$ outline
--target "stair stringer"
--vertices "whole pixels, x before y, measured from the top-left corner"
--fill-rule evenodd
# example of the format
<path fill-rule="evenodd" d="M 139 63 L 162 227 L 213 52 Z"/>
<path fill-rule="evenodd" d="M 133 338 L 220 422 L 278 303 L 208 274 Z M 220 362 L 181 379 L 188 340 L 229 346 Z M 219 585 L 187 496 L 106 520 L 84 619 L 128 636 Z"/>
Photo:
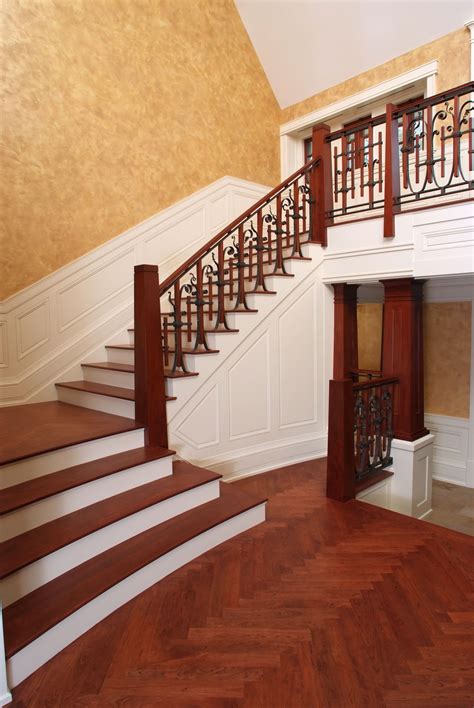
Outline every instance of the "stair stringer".
<path fill-rule="evenodd" d="M 220 353 L 214 357 L 204 357 L 206 366 L 202 367 L 199 360 L 199 377 L 173 382 L 177 400 L 168 404 L 170 445 L 185 459 L 223 474 L 226 480 L 325 455 L 327 442 L 327 384 L 332 363 L 332 334 L 333 328 L 332 289 L 322 282 L 323 251 L 318 245 L 307 245 L 312 261 L 292 261 L 288 264 L 295 278 L 275 278 L 270 288 L 278 291 L 276 296 L 254 296 L 258 313 L 231 316 L 240 333 L 217 335 Z"/>

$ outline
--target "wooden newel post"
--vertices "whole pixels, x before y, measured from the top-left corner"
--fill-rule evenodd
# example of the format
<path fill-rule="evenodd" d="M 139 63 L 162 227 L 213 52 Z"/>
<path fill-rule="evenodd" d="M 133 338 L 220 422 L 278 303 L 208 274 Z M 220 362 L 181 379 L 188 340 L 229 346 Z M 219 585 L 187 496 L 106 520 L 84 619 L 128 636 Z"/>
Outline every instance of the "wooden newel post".
<path fill-rule="evenodd" d="M 134 336 L 135 358 L 135 420 L 145 425 L 145 446 L 153 446 L 168 447 L 168 439 L 166 409 L 166 399 L 163 357 L 158 267 L 154 265 L 139 265 L 135 267 L 134 288 Z"/>
<path fill-rule="evenodd" d="M 325 124 L 314 125 L 312 136 L 312 158 L 319 158 L 320 162 L 311 171 L 310 184 L 312 200 L 312 231 L 310 240 L 323 246 L 327 246 L 327 227 L 333 223 L 333 217 L 328 215 L 332 209 L 331 153 L 330 143 L 324 139 L 330 134 L 330 127 Z"/>
<path fill-rule="evenodd" d="M 392 117 L 396 107 L 392 104 L 387 104 L 386 109 L 385 159 L 384 190 L 384 238 L 393 238 L 395 235 L 395 214 L 400 213 L 400 205 L 399 201 L 400 193 L 400 168 L 398 134 L 398 119 Z"/>
<path fill-rule="evenodd" d="M 354 415 L 353 382 L 350 378 L 343 380 L 331 380 L 329 386 L 328 454 L 327 459 L 327 496 L 338 501 L 345 501 L 355 498 L 355 468 L 354 445 Z"/>

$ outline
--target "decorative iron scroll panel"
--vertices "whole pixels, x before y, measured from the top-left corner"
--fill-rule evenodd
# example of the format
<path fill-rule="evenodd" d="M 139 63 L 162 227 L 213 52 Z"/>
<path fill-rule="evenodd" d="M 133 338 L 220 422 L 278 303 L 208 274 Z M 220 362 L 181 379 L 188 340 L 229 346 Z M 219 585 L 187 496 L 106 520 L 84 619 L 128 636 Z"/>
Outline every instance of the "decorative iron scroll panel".
<path fill-rule="evenodd" d="M 396 110 L 393 115 L 398 127 L 398 150 L 395 156 L 395 168 L 400 174 L 400 193 L 393 196 L 393 204 L 401 207 L 415 205 L 427 199 L 444 197 L 463 193 L 474 189 L 474 130 L 473 126 L 474 110 L 474 82 L 431 97 Z M 331 133 L 327 139 L 331 146 L 331 168 L 333 209 L 327 215 L 333 217 L 355 216 L 360 213 L 384 208 L 386 174 L 386 115 L 373 118 L 358 126 Z"/>
<path fill-rule="evenodd" d="M 165 368 L 170 373 L 187 372 L 185 353 L 209 351 L 208 336 L 210 332 L 229 331 L 228 313 L 250 311 L 246 298 L 249 293 L 268 293 L 265 281 L 266 275 L 285 275 L 285 257 L 302 257 L 301 245 L 310 239 L 312 220 L 310 174 L 319 162 L 313 159 L 281 187 L 270 194 L 266 201 L 247 213 L 225 233 L 200 252 L 196 256 L 171 283 L 167 282 L 161 292 L 163 344 Z"/>
<path fill-rule="evenodd" d="M 391 465 L 393 461 L 391 457 L 391 446 L 393 438 L 393 390 L 397 379 L 372 379 L 371 381 L 361 384 L 354 384 L 354 440 L 355 474 L 358 481 L 379 470 Z"/>

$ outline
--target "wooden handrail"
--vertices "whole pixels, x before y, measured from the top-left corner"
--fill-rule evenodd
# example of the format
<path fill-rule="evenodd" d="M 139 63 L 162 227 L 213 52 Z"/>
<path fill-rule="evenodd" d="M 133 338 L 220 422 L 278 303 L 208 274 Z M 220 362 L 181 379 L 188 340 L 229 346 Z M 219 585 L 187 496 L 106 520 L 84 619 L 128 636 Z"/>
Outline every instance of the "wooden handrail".
<path fill-rule="evenodd" d="M 353 383 L 353 390 L 356 391 L 364 390 L 372 388 L 379 388 L 388 385 L 392 384 L 399 383 L 399 377 L 386 377 L 374 379 L 366 382 L 357 382 Z"/>
<path fill-rule="evenodd" d="M 414 99 L 414 101 L 394 111 L 394 117 L 399 118 L 405 113 L 423 109 L 430 106 L 434 106 L 445 101 L 449 101 L 457 96 L 465 95 L 474 91 L 474 81 L 470 81 L 457 87 L 426 98 L 421 101 Z"/>
<path fill-rule="evenodd" d="M 205 255 L 209 252 L 240 225 L 253 216 L 265 205 L 275 197 L 278 193 L 284 191 L 295 180 L 302 175 L 309 171 L 321 161 L 316 157 L 304 165 L 293 173 L 250 208 L 244 212 L 226 227 L 219 232 L 203 246 L 181 266 L 174 271 L 162 284 L 160 288 L 160 296 L 163 296 L 173 285 L 176 281 L 184 275 Z"/>

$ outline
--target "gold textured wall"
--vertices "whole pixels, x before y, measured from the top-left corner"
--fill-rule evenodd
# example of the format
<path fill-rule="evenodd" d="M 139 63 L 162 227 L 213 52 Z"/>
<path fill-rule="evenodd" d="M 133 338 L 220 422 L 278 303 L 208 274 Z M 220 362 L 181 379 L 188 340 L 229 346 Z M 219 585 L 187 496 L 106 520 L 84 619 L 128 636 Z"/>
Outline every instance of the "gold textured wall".
<path fill-rule="evenodd" d="M 435 414 L 469 418 L 470 373 L 471 351 L 471 302 L 456 302 L 454 303 L 427 303 L 424 307 L 424 347 L 425 369 L 425 411 Z"/>
<path fill-rule="evenodd" d="M 232 0 L 3 0 L 2 62 L 4 83 L 1 194 L 0 299 L 4 298 L 209 183 L 227 174 L 271 185 L 279 181 L 279 128 L 281 113 Z"/>
<path fill-rule="evenodd" d="M 425 411 L 429 413 L 465 418 L 469 418 L 470 377 L 471 347 L 471 302 L 454 302 L 449 303 L 424 303 L 424 367 Z M 358 319 L 358 336 L 359 368 L 379 368 L 379 358 L 381 350 L 382 315 L 382 304 L 359 304 L 357 309 Z"/>
<path fill-rule="evenodd" d="M 360 303 L 357 307 L 358 350 L 359 368 L 379 370 L 381 366 L 382 321 L 383 305 L 379 303 Z"/>
<path fill-rule="evenodd" d="M 291 106 L 283 110 L 282 122 L 287 122 L 335 102 L 362 90 L 433 60 L 439 60 L 439 71 L 437 79 L 437 88 L 439 92 L 451 88 L 469 81 L 470 65 L 470 33 L 466 28 L 462 28 L 365 72 Z"/>

